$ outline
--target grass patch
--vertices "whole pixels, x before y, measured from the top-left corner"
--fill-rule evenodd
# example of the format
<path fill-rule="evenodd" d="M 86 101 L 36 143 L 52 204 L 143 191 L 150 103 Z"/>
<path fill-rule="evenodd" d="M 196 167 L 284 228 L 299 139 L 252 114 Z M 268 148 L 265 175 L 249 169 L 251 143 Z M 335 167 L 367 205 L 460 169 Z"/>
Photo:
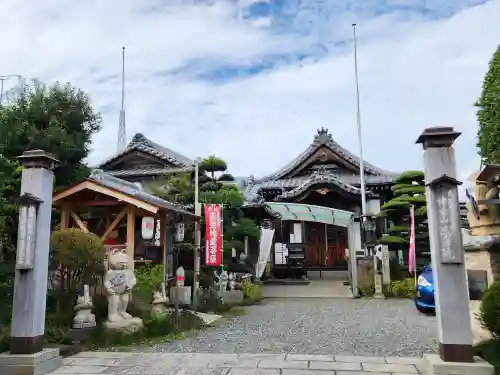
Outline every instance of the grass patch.
<path fill-rule="evenodd" d="M 500 339 L 492 339 L 480 343 L 474 346 L 474 354 L 482 358 L 491 364 L 495 367 L 495 374 L 500 375 Z"/>

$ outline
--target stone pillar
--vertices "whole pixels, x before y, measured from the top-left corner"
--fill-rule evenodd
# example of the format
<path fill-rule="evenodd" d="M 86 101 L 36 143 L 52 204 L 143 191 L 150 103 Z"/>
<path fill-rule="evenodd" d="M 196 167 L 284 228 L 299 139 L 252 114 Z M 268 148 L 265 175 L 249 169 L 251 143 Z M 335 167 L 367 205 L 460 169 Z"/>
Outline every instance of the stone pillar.
<path fill-rule="evenodd" d="M 44 343 L 44 336 L 48 271 L 51 224 L 52 196 L 54 175 L 52 171 L 57 162 L 55 158 L 41 150 L 25 151 L 19 158 L 24 167 L 22 172 L 21 189 L 21 200 L 29 198 L 37 203 L 36 210 L 29 205 L 20 207 L 16 265 L 12 316 L 10 353 L 1 353 L 0 358 L 0 373 L 41 374 L 52 371 L 61 365 L 58 349 L 43 349 Z"/>
<path fill-rule="evenodd" d="M 456 374 L 461 373 L 466 369 L 470 373 L 492 374 L 492 366 L 473 357 L 471 323 L 469 312 L 469 300 L 464 261 L 464 252 L 462 244 L 457 186 L 461 183 L 456 180 L 456 170 L 453 143 L 460 134 L 451 127 L 436 127 L 425 129 L 416 142 L 423 145 L 428 219 L 437 322 L 437 336 L 439 347 L 439 355 L 424 355 L 425 365 L 429 374 Z"/>
<path fill-rule="evenodd" d="M 454 150 L 452 146 L 454 141 L 461 134 L 448 127 L 444 128 L 437 127 L 427 129 L 421 134 L 417 141 L 423 145 L 428 218 L 433 277 L 434 279 L 439 349 L 440 356 L 444 361 L 463 362 L 473 362 L 471 327 L 468 302 L 468 289 L 466 279 L 460 225 L 457 185 L 461 184 L 456 180 L 456 171 Z"/>

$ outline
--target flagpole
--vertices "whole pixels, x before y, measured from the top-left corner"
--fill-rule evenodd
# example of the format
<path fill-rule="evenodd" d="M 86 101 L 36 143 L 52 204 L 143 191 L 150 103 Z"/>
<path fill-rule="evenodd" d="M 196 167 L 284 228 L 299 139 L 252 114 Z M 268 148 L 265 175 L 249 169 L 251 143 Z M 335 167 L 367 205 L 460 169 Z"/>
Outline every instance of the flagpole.
<path fill-rule="evenodd" d="M 360 108 L 360 99 L 359 84 L 358 71 L 357 48 L 356 23 L 352 24 L 353 29 L 354 49 L 354 60 L 355 78 L 356 90 L 357 112 L 357 131 L 359 147 L 359 155 L 360 177 L 361 199 L 362 216 L 366 216 L 366 194 L 365 187 L 364 164 L 363 154 L 362 135 L 361 123 Z"/>

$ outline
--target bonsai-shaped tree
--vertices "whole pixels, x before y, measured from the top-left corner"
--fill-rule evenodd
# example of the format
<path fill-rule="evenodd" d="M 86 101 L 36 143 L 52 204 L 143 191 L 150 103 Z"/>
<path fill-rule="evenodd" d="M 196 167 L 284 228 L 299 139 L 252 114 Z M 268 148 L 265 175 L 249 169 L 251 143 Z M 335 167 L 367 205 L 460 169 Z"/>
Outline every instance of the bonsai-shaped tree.
<path fill-rule="evenodd" d="M 428 250 L 428 241 L 427 212 L 424 181 L 424 173 L 420 171 L 408 171 L 403 173 L 395 180 L 395 184 L 391 188 L 394 198 L 389 201 L 382 206 L 379 216 L 386 217 L 389 223 L 387 234 L 382 237 L 378 242 L 388 245 L 390 250 L 408 250 L 409 246 L 410 220 L 410 208 L 413 204 L 415 212 L 415 235 L 416 251 Z"/>
<path fill-rule="evenodd" d="M 227 165 L 225 161 L 215 156 L 209 156 L 201 161 L 199 167 L 199 203 L 221 204 L 223 208 L 223 224 L 224 240 L 223 247 L 224 251 L 223 258 L 225 263 L 231 259 L 231 253 L 233 248 L 240 252 L 244 247 L 244 237 L 259 238 L 260 230 L 256 223 L 251 219 L 243 217 L 241 208 L 245 202 L 241 193 L 234 184 L 227 183 L 235 179 L 227 172 Z M 194 194 L 195 188 L 194 173 L 178 173 L 161 180 L 156 180 L 145 185 L 145 189 L 151 193 L 169 201 L 182 204 L 194 208 Z M 193 225 L 186 227 L 185 242 L 176 244 L 175 247 L 182 252 L 193 252 L 192 235 L 194 230 Z M 204 240 L 204 220 L 202 216 L 201 225 L 201 246 L 203 250 Z"/>

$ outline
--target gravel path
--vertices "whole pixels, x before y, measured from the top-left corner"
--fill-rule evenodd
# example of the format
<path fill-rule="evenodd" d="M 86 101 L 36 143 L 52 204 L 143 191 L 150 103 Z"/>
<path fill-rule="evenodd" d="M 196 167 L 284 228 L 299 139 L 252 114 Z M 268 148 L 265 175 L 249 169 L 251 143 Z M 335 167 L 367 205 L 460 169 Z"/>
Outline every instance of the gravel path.
<path fill-rule="evenodd" d="M 216 327 L 201 331 L 192 337 L 182 340 L 140 349 L 146 351 L 236 353 L 277 353 L 332 354 L 403 356 L 421 356 L 424 352 L 436 353 L 437 349 L 435 318 L 422 315 L 417 312 L 412 301 L 406 300 L 332 299 L 268 299 L 261 305 L 248 307 L 246 315 L 230 319 L 221 323 Z"/>

